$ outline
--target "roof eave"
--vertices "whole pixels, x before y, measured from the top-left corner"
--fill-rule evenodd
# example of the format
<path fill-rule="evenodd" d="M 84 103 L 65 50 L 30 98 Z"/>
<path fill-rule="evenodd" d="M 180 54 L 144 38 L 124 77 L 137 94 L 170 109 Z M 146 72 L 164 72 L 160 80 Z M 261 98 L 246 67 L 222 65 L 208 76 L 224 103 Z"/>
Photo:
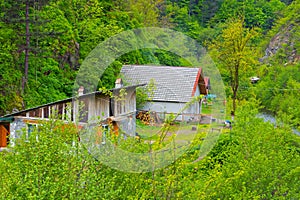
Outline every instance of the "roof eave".
<path fill-rule="evenodd" d="M 93 92 L 81 95 L 80 96 L 76 96 L 68 98 L 61 100 L 60 100 L 46 104 L 45 104 L 31 108 L 20 111 L 13 113 L 5 115 L 0 117 L 0 121 L 2 118 L 6 118 L 15 116 L 21 114 L 25 112 L 29 112 L 33 110 L 48 106 L 49 106 L 60 103 L 70 102 L 79 98 L 83 98 L 89 96 L 97 94 L 102 94 L 102 91 L 96 91 L 94 92 Z M 112 91 L 117 91 L 123 89 L 127 89 L 136 88 L 141 86 L 145 86 L 147 84 L 136 84 L 138 85 L 127 86 L 119 88 L 114 88 L 109 90 Z"/>
<path fill-rule="evenodd" d="M 192 97 L 195 95 L 198 84 L 200 83 L 200 84 L 200 88 L 201 86 L 204 87 L 204 88 L 206 92 L 205 85 L 204 78 L 202 68 L 199 68 L 196 79 L 195 80 L 192 92 L 192 96 L 191 94 Z M 203 77 L 201 78 L 203 79 L 201 83 L 199 82 L 202 80 L 199 78 Z M 198 89 L 200 89 L 200 93 L 202 94 L 204 93 L 201 93 L 201 88 Z M 206 95 L 206 93 L 205 91 L 204 95 Z"/>

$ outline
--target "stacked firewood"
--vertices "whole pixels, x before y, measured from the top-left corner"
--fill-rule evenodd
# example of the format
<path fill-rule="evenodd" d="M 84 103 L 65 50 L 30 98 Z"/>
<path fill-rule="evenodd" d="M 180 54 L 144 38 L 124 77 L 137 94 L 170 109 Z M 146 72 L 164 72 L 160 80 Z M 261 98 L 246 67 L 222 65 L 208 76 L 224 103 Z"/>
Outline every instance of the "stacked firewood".
<path fill-rule="evenodd" d="M 139 111 L 139 112 L 136 117 L 136 118 L 141 120 L 143 123 L 143 124 L 148 125 L 152 125 L 154 124 L 154 120 L 150 113 L 151 112 L 145 111 Z"/>

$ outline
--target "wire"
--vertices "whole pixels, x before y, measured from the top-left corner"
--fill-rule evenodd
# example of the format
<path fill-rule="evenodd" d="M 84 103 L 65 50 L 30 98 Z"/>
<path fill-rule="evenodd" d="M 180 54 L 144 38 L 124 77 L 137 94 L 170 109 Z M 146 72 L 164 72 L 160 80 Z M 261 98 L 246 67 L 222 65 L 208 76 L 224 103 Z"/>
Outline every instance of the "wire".
<path fill-rule="evenodd" d="M 244 90 L 253 89 L 257 89 L 261 91 L 261 90 L 266 91 L 274 90 L 285 91 L 285 90 L 287 91 L 289 90 L 300 91 L 300 88 L 288 89 L 290 88 L 266 88 L 262 89 L 264 88 L 249 87 L 239 87 L 239 90 Z"/>

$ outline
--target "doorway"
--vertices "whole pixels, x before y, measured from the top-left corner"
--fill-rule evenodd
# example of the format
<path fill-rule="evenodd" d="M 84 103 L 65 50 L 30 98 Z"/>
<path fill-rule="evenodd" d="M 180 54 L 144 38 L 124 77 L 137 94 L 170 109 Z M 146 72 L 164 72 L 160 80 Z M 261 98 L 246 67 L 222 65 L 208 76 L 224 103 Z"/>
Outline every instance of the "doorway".
<path fill-rule="evenodd" d="M 9 143 L 9 135 L 10 131 L 9 133 L 10 129 L 9 131 L 10 124 L 8 123 L 0 123 L 0 147 L 7 147 L 7 146 Z"/>

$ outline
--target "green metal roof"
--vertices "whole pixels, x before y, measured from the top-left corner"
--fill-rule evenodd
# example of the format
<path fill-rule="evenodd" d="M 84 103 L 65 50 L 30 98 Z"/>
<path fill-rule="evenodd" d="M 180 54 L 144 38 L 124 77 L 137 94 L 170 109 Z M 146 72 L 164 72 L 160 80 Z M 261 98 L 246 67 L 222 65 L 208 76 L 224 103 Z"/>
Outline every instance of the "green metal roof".
<path fill-rule="evenodd" d="M 12 122 L 14 118 L 15 117 L 0 117 L 0 122 Z"/>

